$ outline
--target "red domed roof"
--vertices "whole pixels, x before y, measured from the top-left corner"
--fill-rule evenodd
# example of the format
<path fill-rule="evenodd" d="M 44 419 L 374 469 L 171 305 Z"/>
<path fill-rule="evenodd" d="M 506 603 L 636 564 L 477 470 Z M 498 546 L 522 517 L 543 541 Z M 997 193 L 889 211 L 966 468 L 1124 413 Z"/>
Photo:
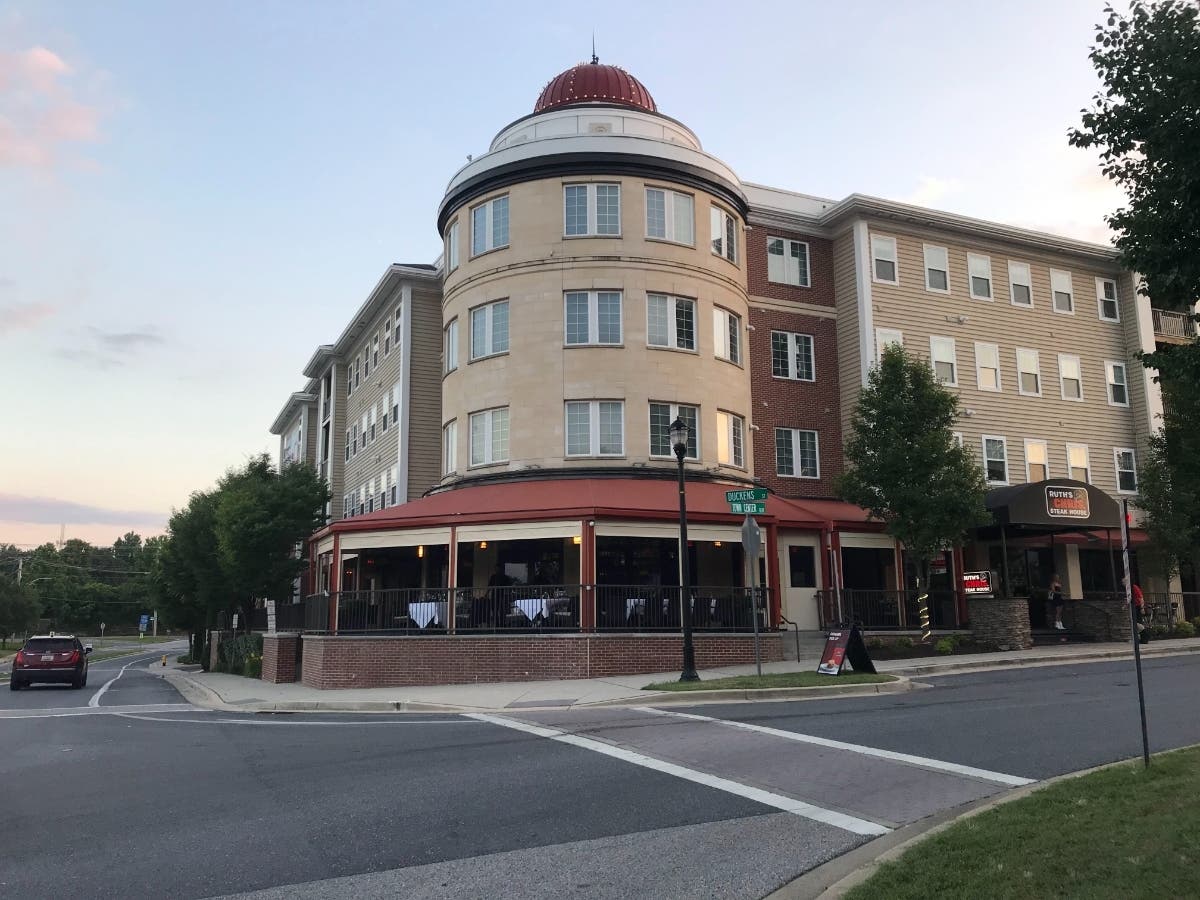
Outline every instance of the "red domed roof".
<path fill-rule="evenodd" d="M 575 66 L 553 78 L 541 93 L 535 105 L 534 113 L 539 113 L 576 104 L 591 103 L 602 103 L 626 106 L 650 112 L 657 112 L 656 103 L 644 85 L 637 79 L 621 68 L 593 61 Z"/>

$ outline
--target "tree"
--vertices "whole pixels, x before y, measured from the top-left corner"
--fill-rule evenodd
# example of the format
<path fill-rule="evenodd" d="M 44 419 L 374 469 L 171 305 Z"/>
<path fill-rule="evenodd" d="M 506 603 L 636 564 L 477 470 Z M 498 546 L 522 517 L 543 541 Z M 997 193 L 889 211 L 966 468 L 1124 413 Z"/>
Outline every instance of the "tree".
<path fill-rule="evenodd" d="M 23 634 L 34 627 L 40 614 L 40 605 L 33 594 L 7 575 L 0 575 L 0 643 L 15 634 Z"/>
<path fill-rule="evenodd" d="M 963 542 L 971 528 L 992 521 L 983 503 L 986 487 L 982 471 L 970 452 L 957 444 L 952 431 L 959 414 L 957 398 L 938 384 L 928 363 L 908 355 L 900 345 L 885 346 L 879 364 L 873 367 L 853 413 L 846 453 L 847 471 L 838 484 L 840 497 L 865 509 L 885 523 L 885 529 L 919 560 L 922 585 L 928 587 L 930 562 L 938 553 Z"/>
<path fill-rule="evenodd" d="M 174 512 L 169 521 L 167 538 L 160 548 L 151 580 L 165 614 L 173 625 L 187 629 L 191 635 L 191 654 L 193 659 L 204 659 L 205 632 L 215 621 L 217 612 L 229 606 L 231 596 L 220 560 L 215 525 L 219 498 L 217 492 L 194 492 L 185 509 Z"/>

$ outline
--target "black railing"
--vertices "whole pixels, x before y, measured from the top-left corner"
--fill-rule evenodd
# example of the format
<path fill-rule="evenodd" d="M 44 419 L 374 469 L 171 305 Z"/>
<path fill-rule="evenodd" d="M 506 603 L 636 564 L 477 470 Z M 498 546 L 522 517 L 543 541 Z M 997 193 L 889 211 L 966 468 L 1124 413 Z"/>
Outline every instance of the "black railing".
<path fill-rule="evenodd" d="M 597 631 L 679 631 L 682 624 L 681 588 L 674 586 L 601 585 L 595 587 L 596 625 Z M 694 631 L 752 631 L 754 626 L 750 588 L 698 586 L 692 590 L 692 620 Z M 760 628 L 764 627 L 765 596 L 763 590 L 759 588 Z"/>
<path fill-rule="evenodd" d="M 919 630 L 922 626 L 920 590 L 901 590 L 844 589 L 839 592 L 824 590 L 816 592 L 822 628 L 853 624 L 861 628 L 876 630 Z M 951 590 L 933 590 L 928 593 L 927 606 L 931 628 L 940 630 L 961 628 L 957 595 Z"/>
<path fill-rule="evenodd" d="M 288 632 L 301 631 L 305 629 L 308 607 L 306 602 L 284 602 L 276 605 L 275 616 L 275 626 L 277 631 Z"/>
<path fill-rule="evenodd" d="M 580 609 L 581 585 L 510 585 L 476 589 L 456 589 L 457 597 L 455 631 L 466 633 L 485 633 L 541 631 L 577 631 L 581 626 Z"/>

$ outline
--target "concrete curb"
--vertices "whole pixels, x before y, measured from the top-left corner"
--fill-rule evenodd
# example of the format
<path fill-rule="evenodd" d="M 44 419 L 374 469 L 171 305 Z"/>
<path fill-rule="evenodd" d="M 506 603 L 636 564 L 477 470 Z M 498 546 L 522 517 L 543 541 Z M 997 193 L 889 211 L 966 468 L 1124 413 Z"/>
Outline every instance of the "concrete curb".
<path fill-rule="evenodd" d="M 883 683 L 803 687 L 646 692 L 644 697 L 599 701 L 575 705 L 582 707 L 617 707 L 683 705 L 700 705 L 708 703 L 732 702 L 768 702 L 784 700 L 811 699 L 840 696 L 887 694 L 907 692 L 914 689 L 913 683 L 906 677 L 897 675 L 895 681 Z"/>
<path fill-rule="evenodd" d="M 1073 654 L 1061 654 L 1028 658 L 1006 658 L 994 660 L 977 660 L 956 663 L 950 662 L 933 665 L 916 665 L 884 670 L 880 674 L 915 676 L 930 676 L 953 672 L 964 672 L 1000 668 L 1024 668 L 1067 663 L 1074 664 L 1109 661 L 1116 659 L 1133 659 L 1133 649 L 1099 651 L 1085 655 Z M 1151 645 L 1142 647 L 1141 657 L 1159 657 L 1200 653 L 1200 639 L 1193 648 L 1179 646 L 1157 649 Z"/>

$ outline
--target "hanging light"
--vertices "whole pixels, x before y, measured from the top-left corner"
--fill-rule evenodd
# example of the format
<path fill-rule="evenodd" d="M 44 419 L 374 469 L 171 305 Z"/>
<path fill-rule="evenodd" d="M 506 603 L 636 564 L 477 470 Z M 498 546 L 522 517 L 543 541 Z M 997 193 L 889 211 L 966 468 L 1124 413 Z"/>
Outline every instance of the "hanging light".
<path fill-rule="evenodd" d="M 714 546 L 714 547 L 719 548 L 722 546 L 722 542 L 718 540 L 713 542 Z"/>
<path fill-rule="evenodd" d="M 487 542 L 486 540 L 479 542 L 479 549 L 484 550 L 488 549 L 487 548 Z"/>
<path fill-rule="evenodd" d="M 417 554 L 418 558 L 423 558 L 424 554 L 424 549 L 423 545 L 419 545 L 417 549 Z"/>
<path fill-rule="evenodd" d="M 572 539 L 573 545 L 581 545 L 582 539 L 580 535 L 575 535 Z"/>

